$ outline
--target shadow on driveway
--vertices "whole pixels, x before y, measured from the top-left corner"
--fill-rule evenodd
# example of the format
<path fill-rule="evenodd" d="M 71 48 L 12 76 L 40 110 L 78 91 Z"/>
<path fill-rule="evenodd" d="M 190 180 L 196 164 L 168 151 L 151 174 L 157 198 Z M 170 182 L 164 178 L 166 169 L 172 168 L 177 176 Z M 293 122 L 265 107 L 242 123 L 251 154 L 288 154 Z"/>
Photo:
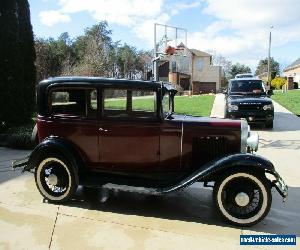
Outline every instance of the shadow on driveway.
<path fill-rule="evenodd" d="M 220 217 L 216 214 L 216 210 L 212 201 L 212 190 L 207 188 L 196 187 L 192 187 L 183 191 L 164 196 L 152 196 L 134 193 L 109 191 L 108 199 L 104 202 L 101 202 L 105 195 L 103 195 L 104 191 L 100 189 L 83 188 L 79 189 L 74 199 L 63 206 L 78 207 L 83 209 L 90 210 L 115 213 L 125 215 L 135 215 L 139 216 L 181 221 L 235 228 L 238 228 L 222 221 Z M 283 203 L 281 197 L 274 188 L 272 191 L 273 201 L 269 215 L 261 222 L 253 227 L 243 228 L 247 233 L 252 234 L 259 232 L 274 234 L 293 234 L 300 235 L 300 228 L 298 223 L 300 220 L 300 202 L 295 202 L 300 200 L 300 187 L 291 187 L 289 190 L 289 199 Z"/>

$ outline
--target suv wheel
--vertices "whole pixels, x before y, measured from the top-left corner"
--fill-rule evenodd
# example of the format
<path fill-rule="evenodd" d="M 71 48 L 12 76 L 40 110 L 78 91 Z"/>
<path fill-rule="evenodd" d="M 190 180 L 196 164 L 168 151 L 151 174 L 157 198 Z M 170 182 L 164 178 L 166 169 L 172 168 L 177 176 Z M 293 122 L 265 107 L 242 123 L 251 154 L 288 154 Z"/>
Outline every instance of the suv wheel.
<path fill-rule="evenodd" d="M 64 157 L 57 155 L 51 155 L 44 158 L 39 162 L 35 170 L 35 179 L 37 187 L 42 196 L 48 200 L 52 202 L 61 203 L 66 201 L 71 198 L 77 189 L 77 184 L 75 176 L 74 169 Z"/>
<path fill-rule="evenodd" d="M 224 219 L 232 224 L 240 226 L 250 226 L 255 224 L 262 220 L 268 213 L 272 202 L 271 189 L 269 181 L 264 177 L 258 176 L 246 171 L 242 171 L 240 172 L 232 172 L 225 175 L 217 181 L 216 181 L 214 189 L 214 199 L 218 212 Z"/>
<path fill-rule="evenodd" d="M 273 121 L 266 123 L 265 127 L 266 125 L 266 128 L 268 128 L 272 129 L 273 127 Z"/>

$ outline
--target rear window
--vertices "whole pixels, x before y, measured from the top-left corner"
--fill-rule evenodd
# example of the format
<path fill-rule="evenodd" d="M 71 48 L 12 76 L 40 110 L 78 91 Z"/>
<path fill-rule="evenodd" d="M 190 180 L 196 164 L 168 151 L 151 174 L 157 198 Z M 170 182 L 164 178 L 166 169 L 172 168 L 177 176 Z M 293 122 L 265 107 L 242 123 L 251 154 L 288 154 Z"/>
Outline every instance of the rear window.
<path fill-rule="evenodd" d="M 50 110 L 53 115 L 64 115 L 84 117 L 97 117 L 97 91 L 94 89 L 58 89 L 52 91 L 50 97 Z"/>

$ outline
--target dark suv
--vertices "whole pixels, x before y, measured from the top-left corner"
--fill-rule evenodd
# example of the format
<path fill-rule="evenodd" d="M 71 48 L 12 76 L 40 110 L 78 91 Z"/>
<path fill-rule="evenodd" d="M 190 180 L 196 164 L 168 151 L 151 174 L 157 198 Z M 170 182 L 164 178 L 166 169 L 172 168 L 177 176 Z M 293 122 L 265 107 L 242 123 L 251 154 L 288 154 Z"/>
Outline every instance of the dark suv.
<path fill-rule="evenodd" d="M 262 81 L 258 79 L 252 78 L 244 78 L 242 79 L 234 79 L 230 80 L 226 94 L 226 107 L 225 114 L 227 118 L 235 119 L 244 118 L 250 123 L 255 123 L 264 124 L 268 128 L 273 128 L 274 110 L 273 104 L 270 95 L 273 93 L 270 91 L 266 91 Z"/>
<path fill-rule="evenodd" d="M 247 121 L 230 120 L 174 114 L 174 97 L 177 91 L 170 83 L 80 77 L 67 77 L 65 78 L 53 78 L 39 82 L 37 94 L 37 104 L 38 108 L 37 127 L 39 143 L 28 158 L 14 163 L 13 167 L 25 166 L 24 171 L 34 171 L 36 185 L 42 196 L 49 201 L 59 203 L 64 202 L 71 198 L 79 185 L 146 193 L 153 195 L 167 194 L 187 187 L 196 182 L 201 182 L 214 188 L 213 196 L 216 208 L 222 217 L 233 224 L 247 226 L 257 223 L 267 215 L 271 205 L 271 188 L 275 187 L 284 198 L 287 196 L 287 188 L 271 162 L 260 156 L 248 153 L 257 150 L 259 136 L 250 132 Z M 268 179 L 265 173 L 269 173 L 272 178 Z"/>

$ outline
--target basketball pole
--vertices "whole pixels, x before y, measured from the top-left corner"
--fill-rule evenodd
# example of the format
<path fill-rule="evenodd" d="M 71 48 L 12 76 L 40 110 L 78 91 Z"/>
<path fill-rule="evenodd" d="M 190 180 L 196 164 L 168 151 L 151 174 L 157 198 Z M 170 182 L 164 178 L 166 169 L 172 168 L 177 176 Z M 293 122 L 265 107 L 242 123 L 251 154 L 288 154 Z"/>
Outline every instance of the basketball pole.
<path fill-rule="evenodd" d="M 177 35 L 178 30 L 184 31 L 185 33 L 185 46 L 187 46 L 187 30 L 183 28 L 177 27 L 172 26 L 163 24 L 155 23 L 154 24 L 154 43 L 153 58 L 152 62 L 153 60 L 153 79 L 154 81 L 158 81 L 159 79 L 158 70 L 158 66 L 160 58 L 158 54 L 156 41 L 157 39 L 157 26 L 161 26 L 164 27 L 165 39 L 165 47 L 167 46 L 168 40 L 168 35 L 167 28 L 170 28 L 175 30 L 175 48 L 177 45 L 177 39 L 178 33 Z"/>
<path fill-rule="evenodd" d="M 156 37 L 156 28 L 157 24 L 155 22 L 154 25 L 154 48 L 153 63 L 153 79 L 154 81 L 158 81 L 158 80 L 157 77 L 158 79 L 157 64 L 158 66 L 157 57 L 157 52 Z"/>

